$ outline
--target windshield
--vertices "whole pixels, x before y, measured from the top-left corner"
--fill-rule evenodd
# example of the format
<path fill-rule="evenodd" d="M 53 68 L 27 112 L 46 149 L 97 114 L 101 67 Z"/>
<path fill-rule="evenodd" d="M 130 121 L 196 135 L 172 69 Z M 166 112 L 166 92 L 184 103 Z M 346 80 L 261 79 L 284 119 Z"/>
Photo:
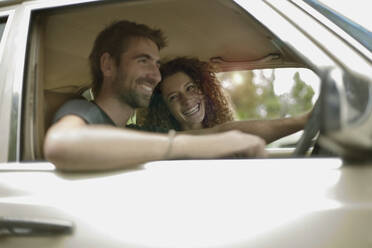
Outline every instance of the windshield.
<path fill-rule="evenodd" d="M 372 32 L 369 30 L 372 30 L 372 24 L 370 20 L 370 9 L 367 5 L 367 1 L 358 0 L 350 1 L 322 0 L 320 1 L 314 0 L 303 0 L 342 29 L 350 35 L 364 46 L 370 51 L 372 51 Z"/>
<path fill-rule="evenodd" d="M 370 10 L 369 6 L 368 1 L 362 0 L 344 1 L 334 0 L 319 0 L 327 6 L 340 13 L 344 16 L 349 18 L 351 20 L 367 29 L 367 30 L 372 31 L 372 24 L 370 16 Z"/>

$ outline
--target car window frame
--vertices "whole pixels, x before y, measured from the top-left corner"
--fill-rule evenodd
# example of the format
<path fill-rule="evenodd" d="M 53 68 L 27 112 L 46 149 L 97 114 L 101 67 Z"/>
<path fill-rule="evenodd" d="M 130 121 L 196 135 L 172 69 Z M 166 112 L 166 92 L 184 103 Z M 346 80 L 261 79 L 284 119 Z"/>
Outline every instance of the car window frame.
<path fill-rule="evenodd" d="M 0 92 L 4 92 L 3 98 L 0 107 L 0 112 L 2 113 L 0 117 L 0 122 L 2 126 L 2 137 L 0 140 L 0 162 L 8 162 L 9 140 L 10 136 L 8 130 L 10 129 L 10 125 L 6 125 L 9 115 L 6 114 L 10 109 L 11 100 L 8 94 L 4 94 L 8 86 L 9 82 L 6 77 L 7 67 L 8 62 L 5 54 L 7 42 L 9 38 L 14 16 L 15 11 L 15 7 L 0 8 L 0 18 L 4 20 L 5 25 L 0 41 Z"/>
<path fill-rule="evenodd" d="M 33 15 L 40 10 L 69 7 L 77 5 L 112 2 L 113 0 L 103 1 L 105 0 L 69 0 L 56 2 L 47 0 L 45 1 L 19 1 L 9 4 L 1 5 L 0 10 L 0 14 L 8 14 L 7 26 L 7 30 L 4 30 L 3 41 L 1 45 L 3 47 L 1 59 L 7 60 L 7 63 L 0 63 L 5 67 L 0 74 L 5 75 L 1 80 L 5 82 L 0 87 L 7 87 L 6 99 L 1 102 L 5 105 L 0 107 L 1 112 L 5 114 L 0 119 L 1 123 L 7 123 L 3 130 L 5 134 L 0 143 L 0 162 L 17 162 L 22 161 L 22 150 L 23 140 L 22 135 L 24 108 L 26 91 L 24 89 L 25 85 L 29 84 L 26 79 L 28 77 L 27 64 L 29 63 L 28 58 L 28 44 Z M 16 38 L 18 42 L 10 42 Z"/>

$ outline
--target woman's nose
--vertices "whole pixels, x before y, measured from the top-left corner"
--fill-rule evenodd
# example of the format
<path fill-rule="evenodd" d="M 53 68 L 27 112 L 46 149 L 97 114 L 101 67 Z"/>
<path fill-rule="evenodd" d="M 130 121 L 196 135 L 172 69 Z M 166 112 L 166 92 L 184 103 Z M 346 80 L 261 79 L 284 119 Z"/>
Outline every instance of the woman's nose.
<path fill-rule="evenodd" d="M 181 94 L 181 101 L 182 105 L 185 105 L 183 106 L 188 107 L 192 105 L 192 97 L 188 96 L 190 95 L 185 94 Z"/>

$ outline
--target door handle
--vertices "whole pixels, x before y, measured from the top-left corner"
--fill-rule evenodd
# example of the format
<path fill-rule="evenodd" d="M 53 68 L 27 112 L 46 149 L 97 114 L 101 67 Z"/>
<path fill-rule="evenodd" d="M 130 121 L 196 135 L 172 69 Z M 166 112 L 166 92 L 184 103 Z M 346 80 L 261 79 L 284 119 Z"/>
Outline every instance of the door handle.
<path fill-rule="evenodd" d="M 28 218 L 6 217 L 0 217 L 0 237 L 5 236 L 50 236 L 61 235 L 72 234 L 73 230 L 73 223 L 69 221 L 47 218 Z"/>

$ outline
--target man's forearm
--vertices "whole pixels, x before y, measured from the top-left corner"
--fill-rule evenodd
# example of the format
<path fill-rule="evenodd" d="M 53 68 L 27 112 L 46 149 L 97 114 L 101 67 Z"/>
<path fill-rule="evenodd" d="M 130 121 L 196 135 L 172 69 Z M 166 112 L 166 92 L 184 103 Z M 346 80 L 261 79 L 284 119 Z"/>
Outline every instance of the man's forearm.
<path fill-rule="evenodd" d="M 248 156 L 265 156 L 265 142 L 259 137 L 237 131 L 233 131 L 203 135 L 178 134 L 174 137 L 173 135 L 160 134 L 152 133 L 101 125 L 87 125 L 81 118 L 71 115 L 65 117 L 51 127 L 47 132 L 44 144 L 44 154 L 46 159 L 54 163 L 57 169 L 74 171 L 91 170 L 103 170 L 124 168 L 150 161 L 166 159 L 189 158 L 217 158 L 238 153 Z"/>
<path fill-rule="evenodd" d="M 83 126 L 85 127 L 63 131 L 63 135 L 59 130 L 51 130 L 47 136 L 44 147 L 45 155 L 48 160 L 54 163 L 57 169 L 78 171 L 81 170 L 102 170 L 124 168 L 143 163 L 152 160 L 159 160 L 164 158 L 169 142 L 167 135 L 160 135 L 150 134 L 129 130 L 124 130 L 117 128 L 98 126 Z"/>
<path fill-rule="evenodd" d="M 48 132 L 44 148 L 45 153 L 48 160 L 55 164 L 57 169 L 71 171 L 102 170 L 126 168 L 146 162 L 150 161 L 166 159 L 191 158 L 219 158 L 238 153 L 250 157 L 262 157 L 266 156 L 264 148 L 266 143 L 257 136 L 242 133 L 238 131 L 232 131 L 214 134 L 197 136 L 184 134 L 180 134 L 173 138 L 163 134 L 154 134 L 124 129 L 98 126 L 84 126 L 86 127 L 72 129 L 67 131 L 62 132 L 53 129 Z"/>

